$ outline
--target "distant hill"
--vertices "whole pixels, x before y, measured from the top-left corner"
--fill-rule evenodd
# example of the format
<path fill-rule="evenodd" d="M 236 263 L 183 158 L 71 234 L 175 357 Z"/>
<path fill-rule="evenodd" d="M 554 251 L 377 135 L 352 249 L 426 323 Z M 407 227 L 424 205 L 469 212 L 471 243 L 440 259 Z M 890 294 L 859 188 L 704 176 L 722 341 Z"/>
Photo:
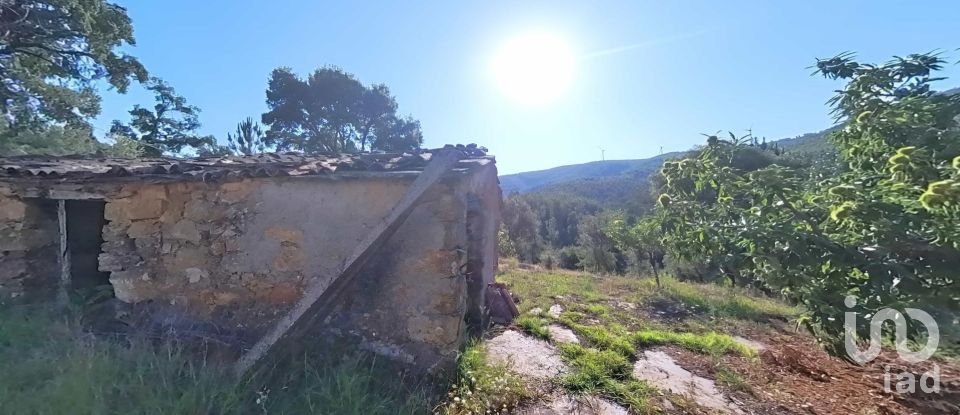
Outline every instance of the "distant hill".
<path fill-rule="evenodd" d="M 561 166 L 549 169 L 500 176 L 501 187 L 504 194 L 546 191 L 575 194 L 586 198 L 606 201 L 624 199 L 636 191 L 635 182 L 640 178 L 644 187 L 650 174 L 660 168 L 665 160 L 679 156 L 684 152 L 674 152 L 644 159 L 595 161 L 581 164 Z M 774 141 L 782 148 L 791 153 L 817 153 L 830 150 L 833 146 L 825 139 L 828 134 L 840 128 L 839 125 L 814 133 L 809 133 L 791 138 L 786 138 Z"/>
<path fill-rule="evenodd" d="M 541 189 L 549 185 L 581 180 L 617 177 L 646 177 L 655 170 L 660 168 L 664 160 L 677 156 L 682 153 L 668 153 L 646 159 L 597 161 L 581 164 L 561 166 L 545 170 L 520 173 L 500 176 L 501 187 L 505 195 L 512 193 L 525 193 Z"/>
<path fill-rule="evenodd" d="M 840 126 L 836 126 L 814 133 L 808 133 L 796 137 L 783 139 L 775 141 L 781 148 L 793 153 L 806 153 L 827 151 L 833 148 L 831 144 L 826 140 L 826 136 L 842 127 Z"/>

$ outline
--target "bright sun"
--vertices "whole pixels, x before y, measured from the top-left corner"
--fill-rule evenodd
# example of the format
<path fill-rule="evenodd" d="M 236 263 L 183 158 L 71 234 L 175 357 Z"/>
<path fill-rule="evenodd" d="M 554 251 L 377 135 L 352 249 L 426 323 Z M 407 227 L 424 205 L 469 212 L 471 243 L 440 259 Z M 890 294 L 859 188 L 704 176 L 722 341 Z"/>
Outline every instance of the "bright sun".
<path fill-rule="evenodd" d="M 493 72 L 499 88 L 503 94 L 523 104 L 538 105 L 552 102 L 564 94 L 573 79 L 575 62 L 574 56 L 563 39 L 550 34 L 540 33 L 516 38 L 505 44 L 495 57 L 492 63 Z"/>

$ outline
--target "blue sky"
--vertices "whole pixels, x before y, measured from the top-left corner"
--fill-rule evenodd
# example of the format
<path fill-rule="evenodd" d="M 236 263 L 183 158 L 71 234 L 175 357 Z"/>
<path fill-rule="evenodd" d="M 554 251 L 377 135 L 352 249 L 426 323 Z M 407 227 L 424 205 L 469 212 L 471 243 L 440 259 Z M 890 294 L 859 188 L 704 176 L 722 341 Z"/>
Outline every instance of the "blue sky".
<path fill-rule="evenodd" d="M 781 2 L 777 1 L 492 1 L 350 2 L 277 0 L 268 2 L 244 1 L 120 1 L 132 17 L 138 45 L 130 50 L 154 75 L 165 79 L 202 111 L 202 132 L 223 139 L 244 117 L 261 115 L 266 109 L 264 91 L 270 70 L 286 65 L 303 75 L 322 65 L 338 65 L 367 83 L 386 83 L 399 101 L 400 112 L 421 119 L 427 148 L 449 143 L 480 143 L 496 154 L 501 174 L 599 160 L 602 146 L 608 159 L 642 158 L 688 148 L 703 141 L 701 133 L 752 128 L 755 134 L 777 139 L 817 131 L 832 124 L 824 104 L 839 84 L 809 75 L 815 59 L 850 50 L 866 61 L 884 61 L 892 55 L 943 49 L 951 59 L 943 89 L 960 85 L 960 51 L 960 2 L 826 1 Z M 524 105 L 504 96 L 495 84 L 489 64 L 505 42 L 532 31 L 560 36 L 578 57 L 632 45 L 641 46 L 615 53 L 578 59 L 570 88 L 556 100 L 541 106 Z M 95 123 L 100 134 L 113 118 L 127 119 L 126 111 L 135 103 L 149 103 L 151 97 L 135 87 L 127 96 L 105 91 L 102 114 Z"/>

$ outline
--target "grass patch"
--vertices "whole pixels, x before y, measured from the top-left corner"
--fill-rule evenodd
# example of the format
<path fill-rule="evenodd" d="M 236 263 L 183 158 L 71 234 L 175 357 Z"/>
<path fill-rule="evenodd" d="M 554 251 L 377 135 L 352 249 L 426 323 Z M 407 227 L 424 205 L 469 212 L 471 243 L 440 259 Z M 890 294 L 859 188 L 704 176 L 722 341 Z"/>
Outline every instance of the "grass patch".
<path fill-rule="evenodd" d="M 548 324 L 546 320 L 540 317 L 526 314 L 515 319 L 514 323 L 528 333 L 537 338 L 549 341 L 550 339 L 550 334 L 548 328 L 547 329 Z"/>
<path fill-rule="evenodd" d="M 631 358 L 635 356 L 635 347 L 628 333 L 621 327 L 614 324 L 606 326 L 594 326 L 574 325 L 572 327 L 580 336 L 599 348 L 605 350 L 609 350 L 617 353 L 627 358 Z"/>
<path fill-rule="evenodd" d="M 663 288 L 662 293 L 665 297 L 702 308 L 719 317 L 726 317 L 743 320 L 762 322 L 771 317 L 775 318 L 790 319 L 797 317 L 801 312 L 800 308 L 790 306 L 773 299 L 751 295 L 744 289 L 732 287 L 726 287 L 715 284 L 697 284 L 679 281 L 666 276 L 663 280 Z"/>
<path fill-rule="evenodd" d="M 446 399 L 435 408 L 434 413 L 449 415 L 494 413 L 508 413 L 515 408 L 520 401 L 531 396 L 531 392 L 526 389 L 520 377 L 508 371 L 505 365 L 488 365 L 484 350 L 479 342 L 473 341 L 465 350 L 458 359 L 457 380 L 448 393 Z"/>
<path fill-rule="evenodd" d="M 425 412 L 431 405 L 423 392 L 406 387 L 396 374 L 369 357 L 357 355 L 335 362 L 308 361 L 299 369 L 269 383 L 253 380 L 245 384 L 233 381 L 228 367 L 211 362 L 200 361 L 177 344 L 161 344 L 133 339 L 118 341 L 97 338 L 82 331 L 76 319 L 68 315 L 59 315 L 47 308 L 34 306 L 0 309 L 0 394 L 0 414 L 242 414 L 259 413 L 416 414 Z"/>
<path fill-rule="evenodd" d="M 609 310 L 606 306 L 599 304 L 587 304 L 583 306 L 584 310 L 596 316 L 601 317 L 608 315 Z"/>
<path fill-rule="evenodd" d="M 669 344 L 674 344 L 695 352 L 706 354 L 717 355 L 735 353 L 745 357 L 756 357 L 756 351 L 735 341 L 731 336 L 714 332 L 708 332 L 703 334 L 681 333 L 663 330 L 642 330 L 633 334 L 634 342 L 639 346 L 649 346 Z"/>
<path fill-rule="evenodd" d="M 574 373 L 563 376 L 560 381 L 567 390 L 578 393 L 585 393 L 599 395 L 623 404 L 635 412 L 645 412 L 651 410 L 648 404 L 648 399 L 656 390 L 644 382 L 631 378 L 632 366 L 629 360 L 622 355 L 613 351 L 590 349 L 574 344 L 564 344 L 559 347 L 562 357 L 575 369 Z"/>
<path fill-rule="evenodd" d="M 585 274 L 548 272 L 530 272 L 518 270 L 503 273 L 497 276 L 498 281 L 505 283 L 510 286 L 511 291 L 519 296 L 523 300 L 519 306 L 520 310 L 525 312 L 538 306 L 545 310 L 555 303 L 554 297 L 561 296 L 575 296 L 579 299 L 586 302 L 595 302 L 604 298 L 604 294 L 599 291 L 597 278 Z"/>

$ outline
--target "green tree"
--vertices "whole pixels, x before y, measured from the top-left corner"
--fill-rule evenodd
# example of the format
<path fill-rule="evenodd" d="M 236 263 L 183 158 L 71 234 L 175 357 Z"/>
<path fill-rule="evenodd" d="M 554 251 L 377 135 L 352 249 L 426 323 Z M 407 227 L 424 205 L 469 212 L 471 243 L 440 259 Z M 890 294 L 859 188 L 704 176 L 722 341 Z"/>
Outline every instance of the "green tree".
<path fill-rule="evenodd" d="M 188 104 L 185 98 L 177 94 L 173 88 L 159 78 L 151 78 L 146 88 L 154 93 L 156 103 L 152 109 L 137 105 L 130 111 L 131 121 L 127 125 L 115 119 L 111 128 L 111 133 L 131 137 L 144 145 L 144 155 L 152 157 L 160 156 L 166 153 L 177 154 L 188 148 L 196 149 L 217 147 L 213 136 L 198 136 L 197 131 L 201 125 L 198 120 L 199 108 Z"/>
<path fill-rule="evenodd" d="M 125 92 L 132 79 L 142 82 L 147 79 L 147 71 L 135 58 L 118 51 L 121 46 L 135 44 L 131 22 L 124 8 L 101 0 L 17 0 L 0 2 L 0 105 L 6 118 L 15 121 L 8 132 L 15 133 L 52 121 L 66 123 L 74 127 L 87 125 L 87 120 L 100 113 L 100 100 L 94 86 L 95 82 L 104 79 L 119 92 Z"/>
<path fill-rule="evenodd" d="M 605 227 L 608 221 L 600 215 L 584 217 L 580 222 L 578 228 L 578 243 L 582 252 L 580 265 L 585 269 L 597 273 L 620 272 L 622 264 L 618 264 L 618 258 L 613 241 L 606 232 Z"/>
<path fill-rule="evenodd" d="M 532 263 L 538 263 L 543 249 L 543 245 L 537 231 L 539 225 L 537 216 L 531 207 L 524 200 L 517 198 L 509 198 L 504 201 L 502 216 L 503 223 L 518 257 L 522 261 Z"/>
<path fill-rule="evenodd" d="M 128 137 L 113 135 L 108 136 L 108 143 L 97 141 L 92 135 L 91 128 L 84 126 L 48 125 L 35 127 L 28 130 L 11 133 L 7 132 L 9 127 L 7 121 L 0 121 L 0 156 L 15 156 L 37 154 L 60 156 L 65 155 L 90 154 L 99 154 L 105 156 L 131 158 L 140 156 L 142 149 L 140 145 Z"/>
<path fill-rule="evenodd" d="M 752 284 L 775 290 L 804 305 L 809 312 L 802 320 L 830 346 L 841 346 L 844 333 L 844 312 L 853 311 L 868 315 L 886 307 L 900 309 L 908 305 L 925 304 L 925 309 L 941 318 L 941 330 L 957 317 L 959 292 L 955 272 L 960 266 L 960 133 L 960 97 L 931 92 L 932 73 L 944 63 L 941 58 L 928 55 L 913 55 L 880 65 L 860 64 L 847 54 L 817 62 L 819 73 L 848 83 L 831 102 L 835 116 L 845 126 L 829 136 L 847 167 L 829 178 L 797 168 L 772 164 L 749 170 L 735 162 L 746 147 L 741 140 L 719 140 L 712 136 L 703 150 L 682 161 L 665 163 L 662 172 L 665 179 L 658 201 L 666 234 L 664 239 L 671 251 L 713 264 L 738 285 Z M 843 303 L 848 294 L 859 298 L 852 311 Z M 910 337 L 922 336 L 916 324 L 911 326 Z M 867 330 L 868 319 L 861 319 L 861 334 Z"/>
<path fill-rule="evenodd" d="M 634 254 L 638 270 L 638 275 L 643 262 L 649 264 L 658 287 L 662 286 L 658 273 L 664 266 L 665 249 L 662 244 L 661 219 L 654 217 L 646 217 L 631 225 L 622 215 L 615 215 L 608 224 L 605 232 L 619 249 L 626 252 L 630 252 Z"/>
<path fill-rule="evenodd" d="M 247 117 L 245 120 L 238 124 L 235 134 L 227 133 L 228 148 L 235 154 L 241 154 L 250 155 L 264 152 L 267 146 L 264 140 L 264 134 L 259 123 L 255 122 L 251 117 Z"/>
<path fill-rule="evenodd" d="M 418 148 L 422 143 L 422 134 L 419 122 L 408 117 L 402 118 L 397 116 L 397 103 L 387 87 L 381 84 L 366 87 L 352 75 L 334 67 L 325 67 L 316 70 L 306 79 L 301 79 L 288 68 L 278 68 L 272 72 L 266 93 L 269 111 L 262 116 L 262 122 L 270 127 L 266 134 L 266 144 L 275 146 L 280 150 L 298 150 L 308 152 L 343 152 L 362 151 L 370 149 L 401 151 Z"/>

